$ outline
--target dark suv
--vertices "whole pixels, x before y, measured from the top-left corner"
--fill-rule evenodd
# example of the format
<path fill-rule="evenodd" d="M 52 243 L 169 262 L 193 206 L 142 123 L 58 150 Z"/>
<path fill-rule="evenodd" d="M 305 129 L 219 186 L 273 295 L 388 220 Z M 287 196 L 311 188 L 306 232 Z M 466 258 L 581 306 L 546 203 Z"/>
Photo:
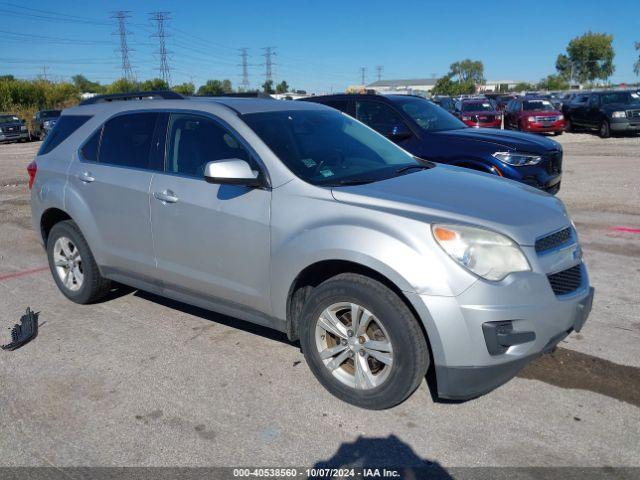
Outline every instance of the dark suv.
<path fill-rule="evenodd" d="M 640 133 L 640 93 L 633 91 L 604 91 L 576 95 L 569 104 L 562 107 L 567 123 L 567 130 L 575 130 L 580 128 L 597 129 L 601 138 L 607 138 L 613 133 Z"/>
<path fill-rule="evenodd" d="M 337 94 L 335 95 L 310 97 L 302 100 L 325 104 L 342 111 L 356 118 L 393 141 L 417 157 L 448 164 L 465 167 L 516 180 L 553 194 L 557 193 L 560 187 L 563 150 L 560 144 L 550 139 L 524 133 L 493 129 L 471 128 L 441 108 L 420 97 L 400 95 Z"/>
<path fill-rule="evenodd" d="M 28 130 L 25 125 L 25 122 L 15 115 L 11 114 L 0 114 L 0 143 L 3 143 L 13 141 L 24 141 L 28 140 L 29 136 Z"/>
<path fill-rule="evenodd" d="M 38 111 L 33 118 L 31 124 L 31 137 L 35 139 L 43 140 L 51 130 L 62 113 L 60 110 L 44 110 L 42 111 Z"/>

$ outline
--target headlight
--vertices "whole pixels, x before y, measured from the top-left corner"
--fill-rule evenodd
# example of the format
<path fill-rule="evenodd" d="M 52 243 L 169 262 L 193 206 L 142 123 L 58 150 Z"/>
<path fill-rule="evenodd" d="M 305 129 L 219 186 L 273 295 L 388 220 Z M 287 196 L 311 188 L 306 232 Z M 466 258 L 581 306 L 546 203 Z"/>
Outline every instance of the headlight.
<path fill-rule="evenodd" d="M 626 118 L 626 112 L 624 111 L 614 111 L 611 116 L 613 117 L 611 118 Z"/>
<path fill-rule="evenodd" d="M 538 164 L 542 159 L 542 157 L 538 155 L 518 153 L 506 152 L 496 152 L 491 155 L 497 159 L 504 163 L 515 166 L 532 165 Z"/>
<path fill-rule="evenodd" d="M 27 127 L 23 125 L 24 126 L 21 126 L 20 130 L 23 131 L 27 131 Z"/>
<path fill-rule="evenodd" d="M 499 281 L 511 273 L 530 270 L 529 263 L 518 245 L 509 238 L 501 234 L 491 231 L 472 227 L 452 225 L 432 225 L 432 233 L 437 242 L 451 258 L 470 271 L 488 280 Z"/>
<path fill-rule="evenodd" d="M 527 119 L 528 122 L 535 122 L 535 117 L 533 116 L 529 116 Z"/>
<path fill-rule="evenodd" d="M 562 114 L 558 116 L 558 120 L 563 120 L 564 118 L 564 117 Z"/>
<path fill-rule="evenodd" d="M 43 127 L 47 128 L 50 127 L 51 123 L 52 122 L 48 121 L 49 120 L 43 122 Z"/>
<path fill-rule="evenodd" d="M 3 133 L 3 129 L 1 127 L 0 129 L 0 133 Z"/>

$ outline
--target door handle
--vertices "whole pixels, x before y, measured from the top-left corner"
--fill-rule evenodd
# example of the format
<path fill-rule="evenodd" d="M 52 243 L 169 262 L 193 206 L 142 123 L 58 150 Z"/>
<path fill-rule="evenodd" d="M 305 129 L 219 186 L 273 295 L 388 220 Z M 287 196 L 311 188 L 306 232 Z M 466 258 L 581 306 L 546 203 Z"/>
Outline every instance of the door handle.
<path fill-rule="evenodd" d="M 171 190 L 165 190 L 162 192 L 154 192 L 153 196 L 158 200 L 163 202 L 164 203 L 174 203 L 178 202 L 179 198 L 176 196 L 174 194 Z"/>
<path fill-rule="evenodd" d="M 83 173 L 78 176 L 78 177 L 82 182 L 86 183 L 90 183 L 95 181 L 95 177 L 92 176 L 90 172 L 83 172 Z"/>

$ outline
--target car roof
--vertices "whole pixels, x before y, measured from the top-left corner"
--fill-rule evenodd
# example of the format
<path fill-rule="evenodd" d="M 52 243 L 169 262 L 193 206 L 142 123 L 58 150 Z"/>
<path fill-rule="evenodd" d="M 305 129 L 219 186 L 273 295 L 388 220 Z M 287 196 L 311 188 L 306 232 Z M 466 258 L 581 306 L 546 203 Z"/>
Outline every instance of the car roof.
<path fill-rule="evenodd" d="M 329 108 L 323 105 L 286 100 L 232 97 L 199 97 L 195 96 L 174 99 L 115 100 L 86 104 L 82 104 L 63 111 L 63 115 L 70 114 L 82 114 L 99 115 L 154 109 L 180 109 L 199 110 L 199 105 L 221 106 L 238 115 L 279 111 L 304 110 L 316 110 Z"/>

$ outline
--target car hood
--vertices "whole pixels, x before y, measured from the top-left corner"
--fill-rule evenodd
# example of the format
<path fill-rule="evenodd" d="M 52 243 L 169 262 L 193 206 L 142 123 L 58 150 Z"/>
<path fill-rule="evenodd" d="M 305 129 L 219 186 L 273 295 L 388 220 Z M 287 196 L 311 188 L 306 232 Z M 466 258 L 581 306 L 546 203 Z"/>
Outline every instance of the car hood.
<path fill-rule="evenodd" d="M 556 116 L 561 115 L 561 112 L 560 112 L 556 110 L 547 110 L 543 111 L 537 110 L 533 110 L 529 111 L 523 111 L 521 112 L 521 116 Z"/>
<path fill-rule="evenodd" d="M 16 126 L 20 127 L 24 125 L 22 122 L 5 122 L 7 123 L 2 123 L 0 124 L 0 128 L 16 127 Z"/>
<path fill-rule="evenodd" d="M 462 117 L 463 116 L 474 115 L 487 115 L 487 116 L 491 115 L 495 116 L 501 114 L 497 111 L 487 111 L 481 110 L 479 111 L 465 111 L 461 112 Z"/>
<path fill-rule="evenodd" d="M 427 223 L 464 223 L 488 228 L 508 235 L 521 245 L 532 246 L 539 237 L 568 226 L 570 222 L 564 206 L 559 199 L 524 184 L 467 169 L 443 165 L 438 165 L 430 169 L 368 184 L 333 188 L 331 192 L 337 201 L 366 208 L 376 209 L 418 219 Z"/>
<path fill-rule="evenodd" d="M 432 133 L 443 139 L 449 139 L 453 141 L 465 140 L 471 142 L 481 142 L 486 144 L 490 144 L 513 150 L 537 153 L 553 150 L 562 150 L 560 144 L 548 138 L 536 135 L 514 131 L 505 130 L 464 128 L 460 129 L 443 131 Z"/>
<path fill-rule="evenodd" d="M 624 103 L 611 103 L 603 105 L 603 109 L 609 111 L 620 111 L 633 110 L 640 109 L 640 104 Z"/>

